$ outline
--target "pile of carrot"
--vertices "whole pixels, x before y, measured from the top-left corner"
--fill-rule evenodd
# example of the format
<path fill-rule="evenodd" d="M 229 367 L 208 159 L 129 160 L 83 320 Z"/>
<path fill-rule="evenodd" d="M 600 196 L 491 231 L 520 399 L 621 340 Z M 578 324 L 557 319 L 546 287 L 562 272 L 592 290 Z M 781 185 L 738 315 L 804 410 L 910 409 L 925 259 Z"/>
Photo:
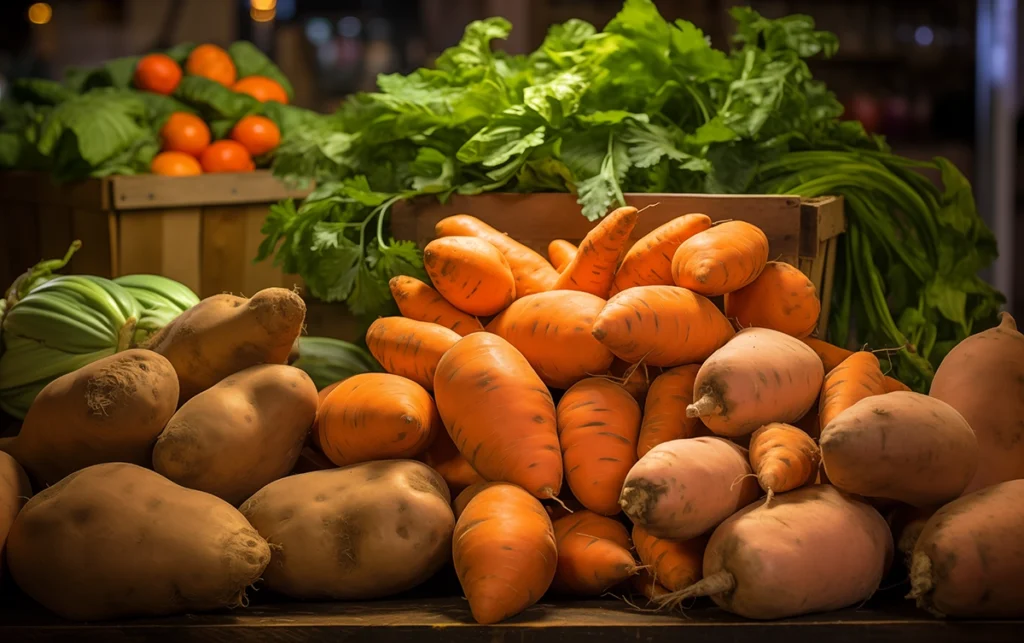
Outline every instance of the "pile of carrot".
<path fill-rule="evenodd" d="M 704 214 L 683 214 L 635 240 L 644 212 L 623 206 L 600 221 L 578 245 L 561 238 L 550 243 L 548 259 L 469 214 L 440 220 L 423 257 L 430 284 L 410 277 L 393 278 L 390 288 L 402 316 L 376 320 L 366 336 L 369 349 L 388 373 L 357 376 L 323 398 L 313 440 L 337 467 L 374 459 L 417 458 L 435 468 L 452 489 L 458 521 L 452 545 L 455 568 L 476 620 L 491 624 L 518 614 L 546 594 L 584 596 L 640 594 L 660 606 L 672 606 L 691 596 L 708 595 L 731 611 L 758 619 L 826 609 L 871 595 L 886 564 L 886 544 L 877 535 L 877 507 L 923 499 L 938 505 L 957 497 L 956 481 L 941 485 L 876 466 L 876 460 L 922 457 L 928 438 L 904 433 L 877 444 L 868 433 L 886 430 L 888 417 L 913 425 L 926 413 L 944 418 L 939 401 L 914 393 L 888 375 L 875 352 L 846 350 L 813 337 L 822 308 L 814 284 L 795 267 L 770 260 L 769 238 L 753 224 L 735 220 L 715 224 Z M 757 535 L 746 527 L 777 511 L 788 518 L 781 537 L 831 539 L 814 517 L 842 516 L 864 573 L 829 593 L 807 586 L 808 599 L 795 607 L 746 584 L 741 567 L 724 559 Z"/>

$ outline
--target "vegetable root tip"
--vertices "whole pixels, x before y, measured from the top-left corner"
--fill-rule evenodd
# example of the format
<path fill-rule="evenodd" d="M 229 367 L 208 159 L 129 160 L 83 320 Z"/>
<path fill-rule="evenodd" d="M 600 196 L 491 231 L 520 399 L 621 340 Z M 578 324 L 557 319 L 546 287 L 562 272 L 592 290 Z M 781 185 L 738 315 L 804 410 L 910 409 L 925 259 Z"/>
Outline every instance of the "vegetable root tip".
<path fill-rule="evenodd" d="M 558 504 L 564 510 L 571 514 L 574 513 L 560 498 L 558 498 L 551 487 L 545 487 L 540 490 L 540 497 L 551 500 Z"/>
<path fill-rule="evenodd" d="M 686 407 L 686 414 L 687 418 L 691 418 L 704 417 L 716 414 L 721 411 L 721 407 L 712 394 L 709 393 L 704 395 L 693 403 Z"/>
<path fill-rule="evenodd" d="M 1017 325 L 1014 318 L 1012 317 L 1010 313 L 1004 311 L 1000 313 L 999 318 L 1000 320 L 999 327 L 1004 330 L 1017 330 Z"/>
<path fill-rule="evenodd" d="M 731 593 L 736 587 L 735 577 L 730 572 L 722 571 L 702 579 L 682 590 L 670 593 L 655 599 L 661 608 L 676 609 L 685 599 Z"/>

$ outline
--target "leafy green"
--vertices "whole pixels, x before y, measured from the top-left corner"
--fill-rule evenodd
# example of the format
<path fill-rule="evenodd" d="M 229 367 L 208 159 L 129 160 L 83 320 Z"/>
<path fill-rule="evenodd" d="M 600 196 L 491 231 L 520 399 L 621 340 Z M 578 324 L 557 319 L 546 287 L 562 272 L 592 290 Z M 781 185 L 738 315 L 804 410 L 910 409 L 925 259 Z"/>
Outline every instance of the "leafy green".
<path fill-rule="evenodd" d="M 243 40 L 233 42 L 227 50 L 236 67 L 238 78 L 256 75 L 262 76 L 272 79 L 282 86 L 290 99 L 294 97 L 294 90 L 289 80 L 271 60 L 251 42 Z"/>

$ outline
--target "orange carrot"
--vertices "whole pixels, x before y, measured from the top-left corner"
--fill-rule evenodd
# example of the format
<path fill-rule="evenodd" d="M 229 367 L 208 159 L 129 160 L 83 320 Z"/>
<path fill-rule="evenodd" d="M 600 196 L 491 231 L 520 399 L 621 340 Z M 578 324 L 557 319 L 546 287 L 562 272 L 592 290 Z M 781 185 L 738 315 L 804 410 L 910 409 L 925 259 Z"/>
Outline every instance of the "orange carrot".
<path fill-rule="evenodd" d="M 614 515 L 620 513 L 619 494 L 626 476 L 636 460 L 637 440 L 641 416 L 639 405 L 622 386 L 603 378 L 587 378 L 572 386 L 562 397 L 557 407 L 557 416 L 559 439 L 563 454 L 566 477 L 573 494 L 587 509 L 603 515 Z"/>
<path fill-rule="evenodd" d="M 739 289 L 753 282 L 765 267 L 768 258 L 769 244 L 764 232 L 754 225 L 741 221 L 729 221 L 710 228 L 691 237 L 680 245 L 673 258 L 672 273 L 675 284 L 707 296 L 722 295 Z"/>
<path fill-rule="evenodd" d="M 632 540 L 641 562 L 652 574 L 657 583 L 670 591 L 679 591 L 688 587 L 702 578 L 703 555 L 709 538 L 705 535 L 682 541 L 675 541 L 657 538 L 651 535 L 639 525 L 633 525 Z"/>
<path fill-rule="evenodd" d="M 387 373 L 364 373 L 347 378 L 327 396 L 318 415 L 321 446 L 325 455 L 339 467 L 373 460 L 411 458 L 422 452 L 430 443 L 440 424 L 435 405 L 429 394 L 423 387 L 408 379 Z"/>
<path fill-rule="evenodd" d="M 630 550 L 630 540 L 625 527 L 617 520 L 585 510 L 558 519 L 553 524 L 557 547 L 557 566 L 552 588 L 562 593 L 577 596 L 599 596 L 612 587 L 624 581 L 639 570 Z"/>
<path fill-rule="evenodd" d="M 667 370 L 657 377 L 651 385 L 646 401 L 637 447 L 637 456 L 642 457 L 656 445 L 672 440 L 713 435 L 698 418 L 689 418 L 686 414 L 686 407 L 693 402 L 694 385 L 700 364 L 691 364 Z"/>
<path fill-rule="evenodd" d="M 821 456 L 818 446 L 806 433 L 791 425 L 780 423 L 770 423 L 755 431 L 751 437 L 748 453 L 752 470 L 756 474 L 760 487 L 767 492 L 767 501 L 771 500 L 774 494 L 789 491 L 798 487 L 814 483 L 818 473 Z"/>
<path fill-rule="evenodd" d="M 456 215 L 440 220 L 435 227 L 435 233 L 438 237 L 459 236 L 473 236 L 487 241 L 496 247 L 506 258 L 515 278 L 517 296 L 523 296 L 552 289 L 559 273 L 538 253 L 474 217 L 467 215 Z"/>
<path fill-rule="evenodd" d="M 510 484 L 495 484 L 479 490 L 466 505 L 457 521 L 453 537 L 453 556 L 455 569 L 475 621 L 482 624 L 493 624 L 520 613 L 547 593 L 555 574 L 558 555 L 552 523 L 539 501 L 517 486 Z"/>
<path fill-rule="evenodd" d="M 605 305 L 605 300 L 589 293 L 566 291 L 550 291 L 520 298 L 488 324 L 487 330 L 504 338 L 523 354 L 547 386 L 564 389 L 590 374 L 605 373 L 611 364 L 613 357 L 610 351 L 592 335 L 593 322 Z"/>
<path fill-rule="evenodd" d="M 886 390 L 885 381 L 877 358 L 872 352 L 860 351 L 854 353 L 826 375 L 819 400 L 819 425 L 822 430 L 840 413 L 861 400 L 871 396 L 884 394 Z"/>
<path fill-rule="evenodd" d="M 821 308 L 815 287 L 811 280 L 797 268 L 785 263 L 772 261 L 767 263 L 760 275 L 749 285 L 725 295 L 725 314 L 742 328 L 754 326 L 772 329 L 800 338 L 810 335 L 816 328 Z"/>
<path fill-rule="evenodd" d="M 396 276 L 390 280 L 389 287 L 403 317 L 414 320 L 435 323 L 448 328 L 462 336 L 483 330 L 483 326 L 477 318 L 459 310 L 442 297 L 435 289 L 419 280 L 408 276 Z"/>
<path fill-rule="evenodd" d="M 884 385 L 886 393 L 901 391 L 913 391 L 910 387 L 896 379 L 890 376 L 886 376 L 884 379 Z"/>
<path fill-rule="evenodd" d="M 615 357 L 609 370 L 611 378 L 625 388 L 640 405 L 644 403 L 653 380 L 659 376 L 663 370 L 659 367 L 650 366 L 642 362 L 631 364 Z"/>
<path fill-rule="evenodd" d="M 569 264 L 578 251 L 577 246 L 568 241 L 561 239 L 555 239 L 548 244 L 548 254 L 551 264 L 557 271 L 561 272 L 564 267 Z"/>
<path fill-rule="evenodd" d="M 680 245 L 695 234 L 702 232 L 711 227 L 711 220 L 707 215 L 694 213 L 680 216 L 658 227 L 634 243 L 624 257 L 616 273 L 611 291 L 611 296 L 630 287 L 652 285 L 673 285 L 672 262 L 674 254 Z"/>
<path fill-rule="evenodd" d="M 834 345 L 819 339 L 810 337 L 806 337 L 801 340 L 812 348 L 822 361 L 825 373 L 828 373 L 836 367 L 843 361 L 855 353 L 854 352 Z M 895 379 L 889 376 L 885 376 L 885 382 L 886 392 L 903 391 L 911 391 L 910 387 Z"/>
<path fill-rule="evenodd" d="M 454 443 L 472 467 L 486 480 L 512 482 L 543 498 L 555 497 L 560 492 L 563 474 L 561 452 L 558 442 L 554 404 L 549 391 L 522 355 L 504 339 L 489 333 L 474 333 L 460 340 L 440 360 L 435 375 L 435 393 L 438 410 Z"/>
<path fill-rule="evenodd" d="M 319 432 L 319 418 L 324 407 L 324 403 L 330 393 L 344 380 L 330 384 L 318 392 L 318 411 L 313 424 L 310 430 L 309 438 L 313 445 L 322 453 L 322 449 Z"/>
<path fill-rule="evenodd" d="M 447 484 L 452 495 L 456 496 L 464 489 L 478 483 L 484 482 L 483 478 L 473 469 L 457 449 L 446 430 L 438 430 L 431 444 L 419 459 L 440 474 Z"/>
<path fill-rule="evenodd" d="M 387 372 L 410 379 L 428 390 L 433 390 L 433 379 L 437 364 L 443 354 L 462 338 L 457 333 L 441 325 L 398 317 L 388 317 L 375 320 L 370 326 L 366 335 L 366 343 L 371 353 Z"/>
<path fill-rule="evenodd" d="M 471 315 L 488 316 L 501 311 L 514 301 L 516 295 L 514 278 L 506 259 L 492 244 L 474 237 L 444 237 L 430 242 L 424 249 L 423 259 L 425 269 L 436 289 L 447 301 L 460 310 Z"/>
<path fill-rule="evenodd" d="M 638 210 L 633 207 L 621 207 L 610 213 L 593 228 L 582 241 L 576 254 L 564 268 L 554 286 L 554 290 L 575 290 L 587 292 L 607 299 L 619 260 L 628 244 L 630 235 L 638 220 Z"/>
<path fill-rule="evenodd" d="M 619 358 L 632 363 L 641 361 L 652 366 L 667 367 L 702 361 L 728 341 L 735 333 L 725 316 L 706 298 L 683 288 L 672 286 L 641 286 L 622 291 L 610 299 L 596 319 L 593 328 L 593 335 Z"/>
<path fill-rule="evenodd" d="M 454 496 L 452 503 L 453 511 L 456 521 L 460 517 L 468 504 L 479 492 L 491 486 L 507 484 L 508 483 L 480 481 L 466 487 Z"/>

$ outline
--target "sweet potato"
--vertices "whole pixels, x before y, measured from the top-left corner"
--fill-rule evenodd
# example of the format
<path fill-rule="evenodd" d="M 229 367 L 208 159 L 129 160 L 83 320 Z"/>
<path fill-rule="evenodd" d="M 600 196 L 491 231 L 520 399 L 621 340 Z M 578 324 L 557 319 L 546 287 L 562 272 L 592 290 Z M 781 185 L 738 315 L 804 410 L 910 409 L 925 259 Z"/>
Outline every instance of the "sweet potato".
<path fill-rule="evenodd" d="M 961 617 L 1020 618 L 1024 615 L 1024 585 L 1020 582 L 1024 571 L 1024 549 L 1021 545 L 1021 535 L 1024 531 L 1024 478 L 996 484 L 954 500 L 937 511 L 927 522 L 914 547 L 910 573 L 911 591 L 908 597 L 916 600 L 918 606 L 938 615 Z"/>
<path fill-rule="evenodd" d="M 428 243 L 423 252 L 424 266 L 435 288 L 445 299 L 459 310 L 471 315 L 482 316 L 494 315 L 508 306 L 516 298 L 515 281 L 507 260 L 497 248 L 485 240 L 473 237 L 442 237 Z"/>
<path fill-rule="evenodd" d="M 760 488 L 750 468 L 746 450 L 724 439 L 715 437 L 699 437 L 669 441 L 655 446 L 633 466 L 626 478 L 620 497 L 620 505 L 631 520 L 655 537 L 677 540 L 687 540 L 707 532 L 760 495 Z"/>
<path fill-rule="evenodd" d="M 959 412 L 975 432 L 979 449 L 979 466 L 965 493 L 1002 481 L 1024 478 L 1024 335 L 1017 331 L 1015 320 L 1004 312 L 999 326 L 967 338 L 946 355 L 936 372 L 930 388 L 930 395 L 947 403 Z"/>
<path fill-rule="evenodd" d="M 317 412 L 317 390 L 310 377 L 299 369 L 284 365 L 262 365 L 252 367 L 234 374 L 186 402 L 171 419 L 157 441 L 153 451 L 153 466 L 158 473 L 183 486 L 213 494 L 236 506 L 265 485 L 289 473 L 295 465 Z"/>
<path fill-rule="evenodd" d="M 773 619 L 838 609 L 862 602 L 876 591 L 891 561 L 893 553 L 892 539 L 884 519 L 870 506 L 827 485 L 815 485 L 776 496 L 772 504 L 754 503 L 723 522 L 712 534 L 704 556 L 702 580 L 686 590 L 661 598 L 662 603 L 675 604 L 693 596 L 709 596 L 724 610 L 752 619 Z"/>
<path fill-rule="evenodd" d="M 167 615 L 244 605 L 246 588 L 260 577 L 270 558 L 269 546 L 236 509 L 212 495 L 183 488 L 152 471 L 127 463 L 110 463 L 92 466 L 72 474 L 33 497 L 18 516 L 8 538 L 8 560 L 12 576 L 23 591 L 51 611 L 73 620 L 97 620 L 125 617 Z"/>
<path fill-rule="evenodd" d="M 258 364 L 285 364 L 303 325 L 306 309 L 303 300 L 292 291 L 281 288 L 269 288 L 257 292 L 251 299 L 225 294 L 208 297 L 176 318 L 153 337 L 146 347 L 166 357 L 177 372 L 180 384 L 180 405 L 233 373 Z"/>
<path fill-rule="evenodd" d="M 622 523 L 612 518 L 596 514 L 588 510 L 582 510 L 562 517 L 554 521 L 553 525 L 557 546 L 557 566 L 552 589 L 560 593 L 576 596 L 598 596 L 637 573 L 638 569 L 632 553 L 629 535 Z"/>
<path fill-rule="evenodd" d="M 454 523 L 448 488 L 437 473 L 417 461 L 401 460 L 368 462 L 343 468 L 291 476 L 272 482 L 246 501 L 239 509 L 272 548 L 271 560 L 262 577 L 267 589 L 300 599 L 364 600 L 392 595 L 420 585 L 450 559 Z"/>
<path fill-rule="evenodd" d="M 450 491 L 455 496 L 467 487 L 484 481 L 480 474 L 474 470 L 455 445 L 447 431 L 439 428 L 436 432 L 431 444 L 418 459 L 433 469 L 442 476 Z"/>
<path fill-rule="evenodd" d="M 0 452 L 0 578 L 4 571 L 4 556 L 6 540 L 11 527 L 17 515 L 25 503 L 32 496 L 32 489 L 26 473 L 13 457 L 4 452 Z"/>
<path fill-rule="evenodd" d="M 23 466 L 39 488 L 55 483 L 68 474 L 92 465 L 107 462 L 127 462 L 150 467 L 153 444 L 175 411 L 178 401 L 178 382 L 169 360 L 150 351 L 133 348 L 102 359 L 56 379 L 42 390 L 30 408 L 17 438 L 3 448 Z"/>
<path fill-rule="evenodd" d="M 792 423 L 800 419 L 817 402 L 824 375 L 822 363 L 812 349 L 799 340 L 780 332 L 762 328 L 748 328 L 743 330 L 705 361 L 698 372 L 694 390 L 694 402 L 687 407 L 687 417 L 700 417 L 704 424 L 716 434 L 732 437 L 746 436 L 763 425 L 773 422 Z"/>
<path fill-rule="evenodd" d="M 824 468 L 832 484 L 846 492 L 900 501 L 916 507 L 944 503 L 960 495 L 974 475 L 978 462 L 977 441 L 971 428 L 959 413 L 942 401 L 912 392 L 892 392 L 863 399 L 841 413 L 823 430 L 819 441 Z"/>
<path fill-rule="evenodd" d="M 401 317 L 387 317 L 377 319 L 370 325 L 365 337 L 367 346 L 373 356 L 384 368 L 387 372 L 410 379 L 429 391 L 433 389 L 433 379 L 437 364 L 443 354 L 461 338 L 459 334 L 442 325 L 408 319 Z"/>

